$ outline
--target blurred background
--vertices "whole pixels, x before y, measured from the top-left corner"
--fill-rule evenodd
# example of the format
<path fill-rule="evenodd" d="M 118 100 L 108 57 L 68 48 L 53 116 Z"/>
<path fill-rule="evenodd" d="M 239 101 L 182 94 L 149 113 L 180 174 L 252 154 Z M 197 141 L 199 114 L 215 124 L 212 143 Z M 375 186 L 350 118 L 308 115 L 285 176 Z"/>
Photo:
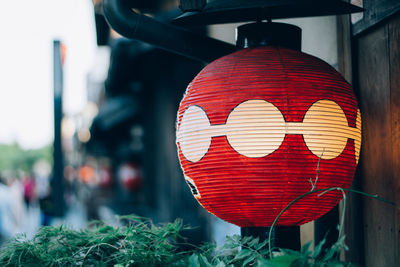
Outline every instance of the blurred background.
<path fill-rule="evenodd" d="M 0 11 L 0 26 L 3 38 L 0 43 L 0 237 L 1 241 L 20 232 L 32 237 L 40 226 L 66 224 L 77 229 L 85 227 L 90 220 L 103 220 L 115 224 L 115 215 L 134 214 L 150 218 L 156 223 L 172 221 L 176 218 L 182 218 L 185 223 L 194 227 L 185 234 L 193 243 L 214 240 L 221 244 L 226 235 L 240 232 L 239 228 L 224 222 L 209 214 L 196 202 L 184 180 L 177 156 L 175 141 L 175 123 L 178 107 L 187 85 L 202 68 L 204 64 L 156 48 L 144 43 L 123 38 L 109 28 L 102 14 L 101 1 L 81 0 L 45 0 L 40 1 L 16 0 L 8 1 Z M 336 29 L 336 16 L 286 20 L 303 28 L 302 50 L 323 59 L 336 68 L 338 64 Z M 173 0 L 136 1 L 138 10 L 153 15 L 162 12 L 165 20 L 177 14 L 179 1 Z M 235 42 L 235 29 L 238 25 L 230 24 L 191 29 L 231 43 Z M 312 231 L 301 231 L 310 235 L 302 239 L 302 243 L 312 238 Z"/>

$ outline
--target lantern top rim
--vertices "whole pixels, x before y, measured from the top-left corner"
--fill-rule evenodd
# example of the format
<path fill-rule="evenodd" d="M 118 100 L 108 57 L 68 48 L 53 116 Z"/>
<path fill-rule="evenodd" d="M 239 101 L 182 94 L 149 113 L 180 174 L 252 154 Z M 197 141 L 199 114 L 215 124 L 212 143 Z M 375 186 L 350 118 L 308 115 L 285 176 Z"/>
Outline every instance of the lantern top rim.
<path fill-rule="evenodd" d="M 301 51 L 301 33 L 302 31 L 300 27 L 291 24 L 272 22 L 258 22 L 252 23 L 244 24 L 238 27 L 236 31 L 236 45 L 238 49 L 255 47 L 262 46 L 279 46 L 299 51 Z"/>
<path fill-rule="evenodd" d="M 231 0 L 215 0 L 209 2 L 201 12 L 187 12 L 173 20 L 172 23 L 179 25 L 206 25 L 243 22 L 258 21 L 273 19 L 279 19 L 301 17 L 307 17 L 333 15 L 348 14 L 358 12 L 363 12 L 362 8 L 340 0 L 325 0 L 323 1 L 315 0 Z"/>

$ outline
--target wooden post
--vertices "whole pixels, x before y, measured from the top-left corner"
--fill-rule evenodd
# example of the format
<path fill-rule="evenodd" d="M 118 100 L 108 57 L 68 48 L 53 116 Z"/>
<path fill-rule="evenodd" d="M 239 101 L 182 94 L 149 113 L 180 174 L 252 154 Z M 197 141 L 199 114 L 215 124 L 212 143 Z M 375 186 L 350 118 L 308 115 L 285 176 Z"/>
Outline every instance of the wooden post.
<path fill-rule="evenodd" d="M 55 40 L 53 43 L 54 59 L 53 63 L 54 71 L 53 75 L 54 89 L 54 138 L 53 161 L 53 172 L 51 184 L 52 186 L 52 195 L 54 203 L 54 207 L 53 212 L 55 216 L 64 216 L 64 187 L 63 164 L 62 141 L 61 131 L 62 109 L 63 76 L 62 63 L 62 49 L 61 44 L 59 40 Z"/>

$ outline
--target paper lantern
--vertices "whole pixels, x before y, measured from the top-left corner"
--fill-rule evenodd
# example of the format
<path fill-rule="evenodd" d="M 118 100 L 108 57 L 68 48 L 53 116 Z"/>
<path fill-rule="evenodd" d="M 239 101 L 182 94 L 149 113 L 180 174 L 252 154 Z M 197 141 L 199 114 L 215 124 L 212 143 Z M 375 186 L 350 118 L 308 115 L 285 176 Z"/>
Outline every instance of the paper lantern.
<path fill-rule="evenodd" d="M 219 59 L 206 66 L 189 85 L 179 108 L 177 123 L 177 139 L 178 153 L 185 178 L 195 197 L 204 208 L 222 219 L 242 227 L 270 226 L 281 210 L 291 201 L 302 194 L 311 190 L 310 177 L 317 189 L 331 187 L 349 187 L 352 181 L 359 156 L 361 140 L 361 120 L 355 95 L 351 87 L 338 72 L 322 60 L 300 52 L 283 48 L 269 46 L 244 49 Z M 292 226 L 299 225 L 318 218 L 335 206 L 342 197 L 340 192 L 331 192 L 320 196 L 313 194 L 299 201 L 280 218 L 278 225 Z M 318 181 L 315 182 L 319 157 L 320 159 Z"/>
<path fill-rule="evenodd" d="M 122 186 L 122 188 L 128 191 L 135 191 L 141 188 L 143 183 L 143 181 L 140 168 L 136 165 L 131 163 L 123 163 L 125 164 L 121 165 L 118 171 L 118 178 Z"/>
<path fill-rule="evenodd" d="M 107 165 L 104 165 L 100 167 L 98 171 L 98 182 L 100 187 L 103 188 L 108 188 L 112 186 L 113 182 L 113 177 L 111 168 Z"/>

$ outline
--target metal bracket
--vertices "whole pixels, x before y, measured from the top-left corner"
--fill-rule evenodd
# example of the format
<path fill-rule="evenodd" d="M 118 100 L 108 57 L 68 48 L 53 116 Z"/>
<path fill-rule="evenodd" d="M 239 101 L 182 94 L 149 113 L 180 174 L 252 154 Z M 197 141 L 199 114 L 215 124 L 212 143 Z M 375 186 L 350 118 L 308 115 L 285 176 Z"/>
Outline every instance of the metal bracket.
<path fill-rule="evenodd" d="M 103 0 L 103 4 L 104 14 L 109 25 L 116 31 L 123 36 L 130 39 L 136 39 L 150 44 L 169 51 L 175 53 L 197 60 L 206 62 L 210 62 L 218 58 L 236 51 L 236 47 L 234 45 L 192 32 L 181 27 L 176 26 L 158 21 L 143 14 L 136 13 L 129 5 L 129 1 L 123 0 Z"/>

